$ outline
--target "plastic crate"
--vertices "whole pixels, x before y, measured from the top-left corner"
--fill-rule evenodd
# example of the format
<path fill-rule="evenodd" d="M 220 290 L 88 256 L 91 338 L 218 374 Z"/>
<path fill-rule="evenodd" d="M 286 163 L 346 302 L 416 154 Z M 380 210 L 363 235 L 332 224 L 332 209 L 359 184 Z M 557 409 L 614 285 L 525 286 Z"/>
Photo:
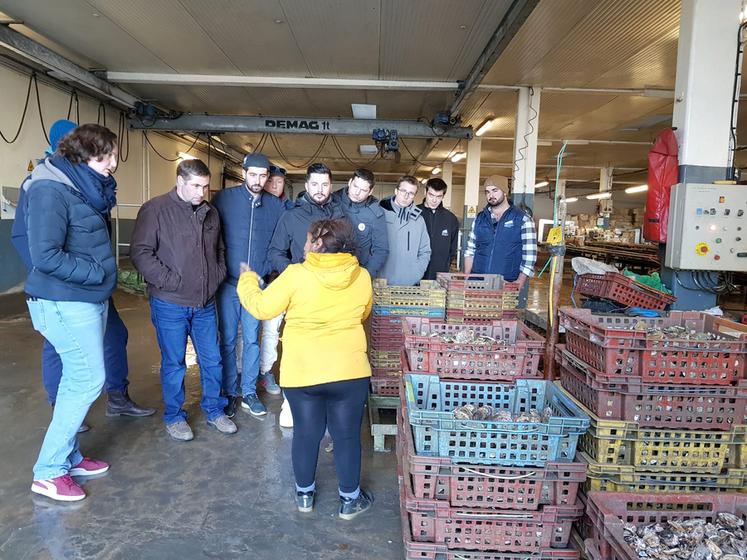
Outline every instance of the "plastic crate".
<path fill-rule="evenodd" d="M 400 515 L 405 552 L 405 560 L 529 560 L 579 560 L 580 556 L 578 551 L 568 548 L 564 549 L 554 548 L 535 550 L 528 557 L 526 551 L 518 552 L 506 552 L 479 550 L 466 550 L 453 543 L 449 546 L 430 542 L 417 542 L 413 541 L 410 519 L 405 507 L 407 502 L 403 478 L 400 474 L 398 478 L 400 493 Z"/>
<path fill-rule="evenodd" d="M 425 542 L 443 544 L 448 548 L 458 548 L 468 550 L 483 550 L 493 552 L 523 552 L 526 556 L 544 549 L 568 547 L 572 523 L 582 515 L 581 504 L 566 506 L 545 506 L 541 511 L 511 510 L 493 511 L 468 508 L 457 508 L 441 501 L 414 498 L 409 477 L 401 477 L 404 488 L 404 503 L 412 537 L 415 542 Z"/>
<path fill-rule="evenodd" d="M 454 462 L 514 466 L 544 466 L 549 462 L 573 462 L 580 434 L 585 432 L 589 424 L 588 418 L 575 403 L 551 382 L 538 380 L 518 380 L 512 384 L 494 384 L 441 380 L 436 375 L 404 374 L 405 408 L 412 427 L 416 454 L 427 456 L 450 457 Z M 528 411 L 533 408 L 541 411 L 548 406 L 554 412 L 547 423 L 456 420 L 451 411 L 460 406 L 479 403 L 510 411 L 514 414 Z"/>
<path fill-rule="evenodd" d="M 600 560 L 639 560 L 637 553 L 624 541 L 623 532 L 625 523 L 632 523 L 638 526 L 675 520 L 680 521 L 697 518 L 712 522 L 718 513 L 732 513 L 747 522 L 747 495 L 732 493 L 679 494 L 653 493 L 638 494 L 634 493 L 590 492 L 587 496 L 587 513 L 593 525 L 592 545 Z"/>
<path fill-rule="evenodd" d="M 547 505 L 555 506 L 576 504 L 579 486 L 585 481 L 587 466 L 583 463 L 549 463 L 544 467 L 520 467 L 490 466 L 474 464 L 454 464 L 450 458 L 420 456 L 415 454 L 411 428 L 406 415 L 399 412 L 398 417 L 400 447 L 399 464 L 404 476 L 410 477 L 413 496 L 419 499 L 443 501 L 454 507 L 526 510 L 537 510 Z"/>
<path fill-rule="evenodd" d="M 724 468 L 745 466 L 743 454 L 747 451 L 744 446 L 746 426 L 740 425 L 733 427 L 730 431 L 641 428 L 638 423 L 613 420 L 602 420 L 569 395 L 565 393 L 590 419 L 589 429 L 581 436 L 578 449 L 589 456 L 591 460 L 606 465 L 627 465 L 645 469 L 653 467 L 665 469 L 672 473 L 688 472 L 693 473 L 720 474 Z"/>
<path fill-rule="evenodd" d="M 438 282 L 431 280 L 422 280 L 419 286 L 388 286 L 386 279 L 374 279 L 373 284 L 373 296 L 374 304 L 382 306 L 409 307 L 439 307 L 443 308 L 445 306 L 446 290 L 441 287 Z"/>
<path fill-rule="evenodd" d="M 587 479 L 584 485 L 584 491 L 633 492 L 666 492 L 670 493 L 719 492 L 746 492 L 745 484 L 747 480 L 747 469 L 728 469 L 723 473 L 718 474 L 686 473 L 674 473 L 665 468 L 638 469 L 632 466 L 612 465 L 605 465 L 595 462 L 587 455 L 579 452 L 576 457 L 587 464 Z"/>
<path fill-rule="evenodd" d="M 620 273 L 609 272 L 604 274 L 587 274 L 579 275 L 576 281 L 575 290 L 584 295 L 608 299 L 629 307 L 638 307 L 656 310 L 663 310 L 669 305 L 677 301 L 675 296 L 650 287 Z"/>
<path fill-rule="evenodd" d="M 397 317 L 411 316 L 439 318 L 445 317 L 445 307 L 422 307 L 388 306 L 373 304 L 373 313 L 386 316 L 399 316 Z"/>
<path fill-rule="evenodd" d="M 437 282 L 448 291 L 461 290 L 486 291 L 501 290 L 506 283 L 502 276 L 497 274 L 475 274 L 451 273 L 439 272 L 437 275 Z"/>
<path fill-rule="evenodd" d="M 399 396 L 401 380 L 400 376 L 393 376 L 389 377 L 371 377 L 370 381 L 371 383 L 371 393 L 375 395 L 386 396 Z"/>
<path fill-rule="evenodd" d="M 456 325 L 428 319 L 407 317 L 403 319 L 402 325 L 405 337 L 405 346 L 411 370 L 435 373 L 445 378 L 470 379 L 488 381 L 511 381 L 517 378 L 537 378 L 542 377 L 538 371 L 540 360 L 544 356 L 545 338 L 517 320 L 493 321 L 486 325 L 472 324 L 466 326 Z M 490 345 L 448 343 L 430 335 L 454 334 L 466 328 L 473 330 L 479 335 L 485 335 L 505 342 L 500 344 Z"/>
<path fill-rule="evenodd" d="M 707 385 L 725 385 L 734 384 L 745 377 L 747 356 L 747 326 L 699 312 L 672 312 L 669 317 L 657 318 L 645 318 L 616 315 L 593 315 L 590 310 L 562 307 L 560 311 L 560 321 L 566 332 L 567 347 L 576 356 L 603 374 L 610 376 L 637 376 L 647 383 L 671 383 Z M 702 341 L 690 340 L 658 340 L 642 331 L 632 330 L 639 321 L 649 326 L 665 327 L 677 325 L 701 332 L 709 332 L 721 335 L 723 340 Z"/>
<path fill-rule="evenodd" d="M 676 384 L 655 385 L 642 383 L 640 378 L 635 377 L 623 378 L 619 383 L 604 383 L 605 377 L 567 351 L 564 346 L 556 346 L 556 360 L 559 366 L 562 387 L 600 419 L 636 422 L 642 427 L 702 429 L 709 430 L 730 430 L 736 425 L 747 423 L 747 382 L 741 381 L 738 387 L 709 385 L 701 387 Z"/>

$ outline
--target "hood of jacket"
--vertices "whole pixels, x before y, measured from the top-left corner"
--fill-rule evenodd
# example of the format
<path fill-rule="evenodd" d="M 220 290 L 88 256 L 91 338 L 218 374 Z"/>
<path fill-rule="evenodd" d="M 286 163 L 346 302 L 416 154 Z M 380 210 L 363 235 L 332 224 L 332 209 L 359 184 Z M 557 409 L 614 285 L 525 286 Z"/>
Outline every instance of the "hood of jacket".
<path fill-rule="evenodd" d="M 318 213 L 331 215 L 333 208 L 340 205 L 339 201 L 334 200 L 331 194 L 326 203 L 320 205 L 316 203 L 308 197 L 308 193 L 302 192 L 300 196 L 296 200 L 294 206 L 297 207 L 302 208 L 310 214 Z"/>
<path fill-rule="evenodd" d="M 411 221 L 415 221 L 422 213 L 422 209 L 416 205 L 414 203 L 407 207 L 395 207 L 394 202 L 394 196 L 383 199 L 379 205 L 387 211 L 396 213 L 401 224 Z"/>
<path fill-rule="evenodd" d="M 33 182 L 47 180 L 61 183 L 75 191 L 80 191 L 67 176 L 60 170 L 51 164 L 48 158 L 38 164 L 22 185 L 23 190 L 28 191 L 28 190 Z"/>
<path fill-rule="evenodd" d="M 358 277 L 362 270 L 356 257 L 347 253 L 317 253 L 313 252 L 308 254 L 302 266 L 313 273 L 322 285 L 329 289 L 336 290 L 342 290 L 348 288 Z"/>
<path fill-rule="evenodd" d="M 347 192 L 347 188 L 343 188 L 333 193 L 332 198 L 344 207 L 354 212 L 358 212 L 360 209 L 367 208 L 371 210 L 375 216 L 379 216 L 383 215 L 383 211 L 377 198 L 371 195 L 363 202 L 355 202 L 351 200 Z"/>

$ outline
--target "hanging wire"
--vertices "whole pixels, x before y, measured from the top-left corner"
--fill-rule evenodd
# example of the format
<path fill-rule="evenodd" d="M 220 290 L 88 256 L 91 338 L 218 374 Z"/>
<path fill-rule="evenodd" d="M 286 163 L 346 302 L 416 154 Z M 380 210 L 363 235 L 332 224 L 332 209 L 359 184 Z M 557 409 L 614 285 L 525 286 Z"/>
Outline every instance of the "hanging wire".
<path fill-rule="evenodd" d="M 328 135 L 324 135 L 319 146 L 313 155 L 305 162 L 298 164 L 291 162 L 287 156 L 283 152 L 275 135 L 269 134 L 269 137 L 273 145 L 283 161 L 290 167 L 304 169 L 314 162 L 322 151 L 329 137 Z"/>
<path fill-rule="evenodd" d="M 429 166 L 429 164 L 422 162 L 419 160 L 417 158 L 409 149 L 404 141 L 404 139 L 400 138 L 399 141 L 401 145 L 402 145 L 413 160 L 415 162 L 422 166 Z"/>
<path fill-rule="evenodd" d="M 126 162 L 129 156 L 130 143 L 129 140 L 129 127 L 127 126 L 126 119 L 124 112 L 120 111 L 118 126 L 118 137 L 120 145 L 120 156 L 119 158 L 121 162 Z"/>
<path fill-rule="evenodd" d="M 31 87 L 33 79 L 33 74 L 29 77 L 29 81 L 27 89 L 26 98 L 21 118 L 17 129 L 15 134 L 11 140 L 6 137 L 0 129 L 0 138 L 5 142 L 9 144 L 15 143 L 19 137 L 24 124 L 27 113 L 31 92 Z"/>
<path fill-rule="evenodd" d="M 99 103 L 99 105 L 97 109 L 97 123 L 102 125 L 106 127 L 106 107 L 103 103 Z"/>
<path fill-rule="evenodd" d="M 42 110 L 41 102 L 39 92 L 38 83 L 35 72 L 32 76 L 36 95 L 37 105 L 39 114 L 40 124 L 47 144 L 51 144 L 47 132 L 43 117 Z"/>
<path fill-rule="evenodd" d="M 73 89 L 70 94 L 69 104 L 66 118 L 69 120 L 71 119 L 73 103 L 75 100 L 76 108 L 76 112 L 78 120 L 77 119 L 76 123 L 80 124 L 79 115 L 79 101 L 77 91 Z"/>
<path fill-rule="evenodd" d="M 154 152 L 162 159 L 166 161 L 173 162 L 180 161 L 178 160 L 182 158 L 177 157 L 172 159 L 164 156 L 156 149 L 149 139 L 146 131 L 142 132 L 147 143 Z M 199 138 L 200 134 L 196 134 L 194 140 L 192 144 L 186 151 L 187 154 L 193 149 L 197 142 Z M 208 155 L 209 157 L 209 150 Z"/>
<path fill-rule="evenodd" d="M 267 133 L 263 133 L 260 137 L 260 139 L 252 151 L 252 153 L 261 153 L 267 140 Z"/>
<path fill-rule="evenodd" d="M 512 178 L 512 182 L 515 183 L 520 168 L 518 163 L 526 159 L 526 151 L 529 145 L 528 139 L 535 131 L 534 123 L 538 117 L 538 113 L 532 104 L 530 99 L 529 108 L 534 114 L 528 119 L 527 123 L 528 129 L 526 133 L 523 137 L 523 145 L 519 148 L 517 152 L 519 156 L 514 163 L 514 173 Z M 534 91 L 532 87 L 529 87 L 529 95 L 530 97 L 534 95 Z"/>

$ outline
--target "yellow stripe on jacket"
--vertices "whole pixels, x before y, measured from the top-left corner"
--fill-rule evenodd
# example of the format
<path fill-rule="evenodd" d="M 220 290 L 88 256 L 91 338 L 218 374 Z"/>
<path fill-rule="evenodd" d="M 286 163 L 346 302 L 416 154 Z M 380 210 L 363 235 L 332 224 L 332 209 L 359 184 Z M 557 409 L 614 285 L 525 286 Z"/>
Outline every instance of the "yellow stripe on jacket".
<path fill-rule="evenodd" d="M 370 274 L 359 265 L 355 257 L 346 253 L 309 253 L 304 263 L 291 265 L 263 291 L 260 287 L 257 275 L 252 272 L 242 274 L 238 283 L 237 292 L 242 305 L 251 315 L 260 320 L 270 319 L 285 311 L 285 325 L 282 338 L 283 346 L 280 368 L 280 384 L 284 387 L 302 387 L 331 382 L 370 377 L 371 371 L 366 352 L 367 346 L 363 323 L 370 313 L 372 304 L 372 288 Z"/>

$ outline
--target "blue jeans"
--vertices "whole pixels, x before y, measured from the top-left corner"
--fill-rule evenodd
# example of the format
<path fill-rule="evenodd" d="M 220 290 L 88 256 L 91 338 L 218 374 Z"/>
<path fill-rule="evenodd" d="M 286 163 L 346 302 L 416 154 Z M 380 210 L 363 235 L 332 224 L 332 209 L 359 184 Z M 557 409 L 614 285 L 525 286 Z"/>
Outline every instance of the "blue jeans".
<path fill-rule="evenodd" d="M 248 313 L 241 305 L 236 290 L 236 286 L 224 281 L 217 293 L 217 297 L 220 337 L 220 348 L 223 366 L 223 380 L 222 385 L 223 395 L 232 396 L 255 394 L 259 370 L 260 355 L 259 334 L 261 322 Z M 239 321 L 241 325 L 242 339 L 243 344 L 241 378 L 239 391 L 236 350 Z"/>
<path fill-rule="evenodd" d="M 186 354 L 187 336 L 191 338 L 196 352 L 200 371 L 202 394 L 200 404 L 208 419 L 213 420 L 223 414 L 228 400 L 220 395 L 222 371 L 218 340 L 215 305 L 211 303 L 202 308 L 183 306 L 165 301 L 154 297 L 150 297 L 151 319 L 156 331 L 157 339 L 161 353 L 161 366 L 160 371 L 162 390 L 165 407 L 164 418 L 166 425 L 187 419 L 187 414 L 182 408 L 185 398 L 184 380 L 186 372 Z"/>
<path fill-rule="evenodd" d="M 104 341 L 105 366 L 106 372 L 105 387 L 106 393 L 122 393 L 126 391 L 128 386 L 128 364 L 127 353 L 128 331 L 114 305 L 113 299 L 110 298 Z M 54 406 L 62 373 L 62 363 L 54 347 L 45 339 L 42 351 L 42 379 L 43 385 L 48 395 L 48 401 L 50 405 Z"/>
<path fill-rule="evenodd" d="M 43 480 L 57 477 L 65 474 L 84 459 L 78 447 L 77 432 L 91 405 L 101 393 L 105 380 L 104 349 L 103 342 L 107 319 L 108 301 L 101 303 L 67 302 L 38 299 L 28 299 L 27 303 L 34 327 L 58 351 L 62 364 L 62 375 L 51 422 L 47 430 L 34 470 L 34 480 Z"/>

